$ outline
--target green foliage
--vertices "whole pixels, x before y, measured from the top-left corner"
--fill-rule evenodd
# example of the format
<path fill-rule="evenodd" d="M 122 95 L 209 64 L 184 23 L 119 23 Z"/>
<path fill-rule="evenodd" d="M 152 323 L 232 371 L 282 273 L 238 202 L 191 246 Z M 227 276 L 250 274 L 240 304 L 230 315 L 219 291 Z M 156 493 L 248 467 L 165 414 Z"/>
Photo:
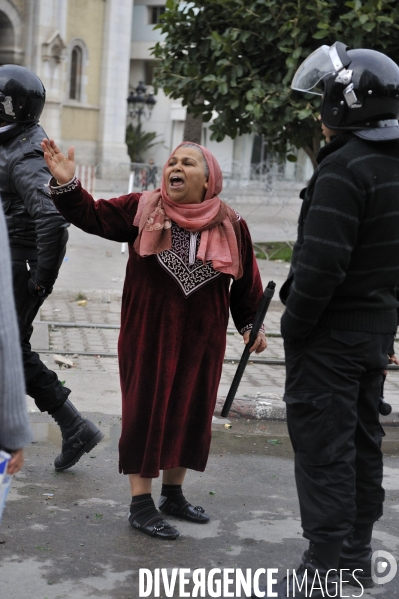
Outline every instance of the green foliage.
<path fill-rule="evenodd" d="M 126 142 L 128 149 L 128 153 L 132 162 L 136 162 L 139 163 L 143 161 L 142 157 L 147 151 L 159 143 L 163 143 L 160 141 L 154 141 L 157 136 L 157 132 L 142 132 L 141 123 L 135 127 L 130 123 L 126 130 Z"/>
<path fill-rule="evenodd" d="M 286 262 L 291 262 L 294 242 L 265 242 L 261 243 L 253 244 L 254 246 L 255 254 L 258 259 L 262 259 L 275 260 Z"/>
<path fill-rule="evenodd" d="M 292 147 L 303 147 L 313 159 L 321 138 L 320 127 L 317 118 L 320 101 L 318 97 L 292 93 L 289 86 L 296 69 L 309 54 L 323 44 L 330 45 L 339 39 L 353 48 L 362 47 L 383 51 L 395 61 L 399 62 L 399 2 L 395 0 L 357 0 L 345 2 L 337 0 L 194 0 L 188 3 L 168 0 L 166 13 L 158 27 L 166 38 L 154 46 L 152 55 L 160 61 L 155 73 L 157 85 L 173 98 L 182 98 L 189 111 L 209 122 L 213 110 L 219 114 L 211 126 L 213 140 L 221 141 L 226 135 L 233 137 L 254 131 L 265 136 L 270 150 L 286 153 Z"/>

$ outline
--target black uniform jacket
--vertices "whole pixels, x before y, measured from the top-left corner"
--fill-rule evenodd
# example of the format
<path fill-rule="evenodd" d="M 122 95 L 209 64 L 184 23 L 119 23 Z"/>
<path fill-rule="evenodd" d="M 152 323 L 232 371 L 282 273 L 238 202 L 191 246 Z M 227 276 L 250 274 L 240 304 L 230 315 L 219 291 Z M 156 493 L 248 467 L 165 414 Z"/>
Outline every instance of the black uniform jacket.
<path fill-rule="evenodd" d="M 316 170 L 304 194 L 298 227 L 298 238 L 294 249 L 289 279 L 281 290 L 280 296 L 286 307 L 281 324 L 282 335 L 287 342 L 302 340 L 309 336 L 315 327 L 321 325 L 335 329 L 375 333 L 392 333 L 396 332 L 399 282 L 399 141 L 367 142 L 347 132 L 337 137 L 320 151 Z"/>
<path fill-rule="evenodd" d="M 69 225 L 56 209 L 51 199 L 48 186 L 50 174 L 44 160 L 40 143 L 46 135 L 43 129 L 38 124 L 31 123 L 27 124 L 17 124 L 11 129 L 4 131 L 0 128 L 0 195 L 7 223 L 12 260 L 37 260 L 35 279 L 38 284 L 47 287 L 52 286 L 58 275 L 58 271 L 64 257 L 68 235 L 67 229 Z"/>

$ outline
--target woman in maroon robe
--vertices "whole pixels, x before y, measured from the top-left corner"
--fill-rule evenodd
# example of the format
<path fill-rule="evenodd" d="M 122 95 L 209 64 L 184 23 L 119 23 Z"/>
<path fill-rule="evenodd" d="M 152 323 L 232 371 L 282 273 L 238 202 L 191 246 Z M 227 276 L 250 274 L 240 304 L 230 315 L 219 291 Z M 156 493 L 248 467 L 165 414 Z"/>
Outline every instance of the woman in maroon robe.
<path fill-rule="evenodd" d="M 177 538 L 179 532 L 165 521 L 156 509 L 151 494 L 151 481 L 163 470 L 163 482 L 159 507 L 161 512 L 198 523 L 205 523 L 210 519 L 201 507 L 193 507 L 182 494 L 182 485 L 187 468 L 204 472 L 210 448 L 212 419 L 225 352 L 229 307 L 237 329 L 247 342 L 256 310 L 262 296 L 262 285 L 247 226 L 240 216 L 218 198 L 222 186 L 222 174 L 216 159 L 206 148 L 187 142 L 177 147 L 165 166 L 160 189 L 140 194 L 131 194 L 110 200 L 95 200 L 83 189 L 76 178 L 73 148 L 64 157 L 53 141 L 44 140 L 42 145 L 46 162 L 53 176 L 50 186 L 54 202 L 66 219 L 86 232 L 129 244 L 129 253 L 122 301 L 121 326 L 118 348 L 122 397 L 122 431 L 119 446 L 119 470 L 129 476 L 132 494 L 129 521 L 133 527 L 152 536 L 165 539 Z M 267 346 L 264 332 L 260 332 L 251 350 L 259 353 Z"/>

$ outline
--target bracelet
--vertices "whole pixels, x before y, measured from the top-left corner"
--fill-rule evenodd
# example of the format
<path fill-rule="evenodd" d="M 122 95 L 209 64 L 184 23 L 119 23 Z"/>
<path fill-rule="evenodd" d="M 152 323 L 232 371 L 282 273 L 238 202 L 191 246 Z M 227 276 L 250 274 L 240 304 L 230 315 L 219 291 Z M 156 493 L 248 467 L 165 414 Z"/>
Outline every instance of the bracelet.
<path fill-rule="evenodd" d="M 74 180 L 75 176 L 67 182 L 66 183 L 62 183 L 57 180 L 56 181 L 57 185 L 60 186 L 64 186 L 69 184 Z"/>

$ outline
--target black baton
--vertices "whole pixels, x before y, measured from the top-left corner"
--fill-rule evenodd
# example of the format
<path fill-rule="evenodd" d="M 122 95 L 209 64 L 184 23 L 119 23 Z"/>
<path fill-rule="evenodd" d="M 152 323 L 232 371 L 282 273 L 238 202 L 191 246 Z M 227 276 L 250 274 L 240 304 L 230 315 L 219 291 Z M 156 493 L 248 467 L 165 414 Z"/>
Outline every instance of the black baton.
<path fill-rule="evenodd" d="M 254 343 L 265 318 L 266 313 L 268 309 L 275 290 L 276 284 L 272 281 L 270 281 L 264 291 L 261 302 L 255 317 L 250 335 L 249 341 L 246 345 L 241 358 L 232 383 L 224 404 L 221 414 L 222 417 L 227 417 L 234 399 L 250 355 L 250 349 Z"/>

